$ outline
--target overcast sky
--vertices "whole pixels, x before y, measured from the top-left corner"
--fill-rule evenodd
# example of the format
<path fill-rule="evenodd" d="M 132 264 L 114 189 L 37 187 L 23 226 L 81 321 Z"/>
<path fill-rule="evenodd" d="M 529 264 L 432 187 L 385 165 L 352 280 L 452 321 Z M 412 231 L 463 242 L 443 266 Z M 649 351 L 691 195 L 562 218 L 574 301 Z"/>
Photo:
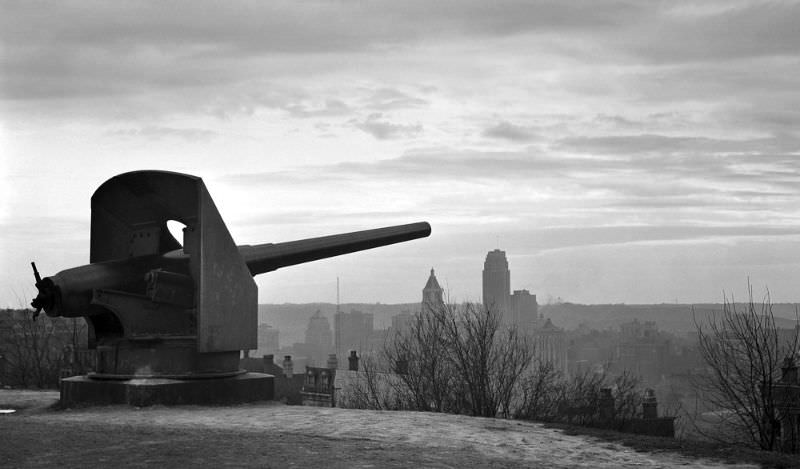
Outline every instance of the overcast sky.
<path fill-rule="evenodd" d="M 257 277 L 260 302 L 336 301 L 336 276 L 341 277 L 341 301 L 392 302 L 419 301 L 431 266 L 453 299 L 480 299 L 481 269 L 487 251 L 498 247 L 508 252 L 512 289 L 528 288 L 544 304 L 550 296 L 583 303 L 721 302 L 723 291 L 743 296 L 748 276 L 759 294 L 767 286 L 778 301 L 800 301 L 800 6 L 797 2 L 489 1 L 391 1 L 155 2 L 0 2 L 0 306 L 20 306 L 36 295 L 29 263 L 33 259 L 45 275 L 88 262 L 90 196 L 99 184 L 118 173 L 140 169 L 163 169 L 201 175 L 238 244 L 275 242 L 424 220 L 434 227 L 430 238 L 285 269 Z"/>

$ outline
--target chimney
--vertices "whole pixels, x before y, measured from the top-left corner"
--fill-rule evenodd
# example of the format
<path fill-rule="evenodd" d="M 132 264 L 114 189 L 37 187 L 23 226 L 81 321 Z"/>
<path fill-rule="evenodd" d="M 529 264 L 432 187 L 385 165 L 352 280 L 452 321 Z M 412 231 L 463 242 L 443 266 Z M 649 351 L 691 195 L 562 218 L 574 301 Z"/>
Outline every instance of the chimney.
<path fill-rule="evenodd" d="M 348 369 L 351 371 L 358 371 L 359 359 L 356 350 L 351 350 L 350 352 L 350 356 L 348 357 L 349 367 Z"/>
<path fill-rule="evenodd" d="M 599 411 L 600 417 L 604 422 L 609 422 L 613 419 L 614 415 L 615 400 L 612 393 L 612 388 L 608 387 L 605 387 L 600 390 L 601 392 L 599 402 Z"/>
<path fill-rule="evenodd" d="M 792 357 L 785 357 L 782 369 L 782 375 L 781 382 L 785 384 L 800 384 L 798 373 L 798 367 L 796 363 Z"/>
<path fill-rule="evenodd" d="M 330 369 L 337 369 L 338 367 L 338 359 L 336 354 L 330 354 L 328 355 L 327 364 L 327 368 Z"/>
<path fill-rule="evenodd" d="M 395 373 L 400 375 L 404 375 L 408 374 L 408 360 L 404 357 L 406 356 L 401 356 L 396 362 L 395 369 Z"/>
<path fill-rule="evenodd" d="M 293 364 L 292 360 L 291 355 L 286 355 L 284 358 L 283 365 L 284 375 L 288 378 L 292 378 L 293 376 Z"/>
<path fill-rule="evenodd" d="M 643 419 L 654 419 L 658 418 L 657 405 L 657 401 L 654 389 L 647 388 L 645 394 L 643 401 Z"/>

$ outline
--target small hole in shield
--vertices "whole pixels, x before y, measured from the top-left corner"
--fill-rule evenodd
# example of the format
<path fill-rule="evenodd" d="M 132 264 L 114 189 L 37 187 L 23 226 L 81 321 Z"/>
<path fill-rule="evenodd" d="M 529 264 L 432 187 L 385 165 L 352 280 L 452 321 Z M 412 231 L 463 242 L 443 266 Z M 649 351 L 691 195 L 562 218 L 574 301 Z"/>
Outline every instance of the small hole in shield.
<path fill-rule="evenodd" d="M 174 220 L 168 220 L 166 224 L 168 230 L 173 237 L 177 240 L 179 244 L 183 245 L 183 235 L 184 237 L 183 230 L 186 225 L 178 221 Z"/>

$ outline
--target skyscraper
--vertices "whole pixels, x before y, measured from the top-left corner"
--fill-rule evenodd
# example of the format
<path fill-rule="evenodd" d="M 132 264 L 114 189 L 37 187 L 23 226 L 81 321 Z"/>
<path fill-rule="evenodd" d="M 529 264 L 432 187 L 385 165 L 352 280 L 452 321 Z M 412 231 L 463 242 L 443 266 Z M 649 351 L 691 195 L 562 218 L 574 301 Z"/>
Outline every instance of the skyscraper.
<path fill-rule="evenodd" d="M 318 309 L 315 314 L 309 319 L 309 323 L 305 333 L 305 339 L 306 349 L 309 359 L 315 363 L 324 364 L 326 359 L 332 348 L 332 335 L 329 320 Z"/>
<path fill-rule="evenodd" d="M 340 363 L 345 363 L 350 350 L 356 350 L 360 355 L 369 351 L 370 340 L 374 332 L 374 315 L 371 313 L 366 313 L 352 309 L 351 313 L 337 312 L 334 317 L 334 323 L 336 342 L 335 347 Z"/>
<path fill-rule="evenodd" d="M 509 265 L 504 251 L 496 249 L 487 253 L 483 273 L 483 302 L 485 307 L 500 314 L 504 324 L 516 326 L 520 332 L 532 334 L 535 342 L 536 355 L 542 360 L 550 363 L 559 371 L 566 373 L 567 369 L 566 341 L 563 329 L 556 327 L 548 317 L 546 321 L 538 315 L 538 305 L 536 296 L 525 289 L 516 290 L 510 295 L 510 274 Z"/>
<path fill-rule="evenodd" d="M 538 318 L 538 304 L 536 294 L 532 295 L 527 289 L 515 290 L 509 298 L 509 316 L 508 321 L 518 325 L 526 330 L 530 330 L 536 326 Z"/>
<path fill-rule="evenodd" d="M 487 253 L 483 271 L 483 304 L 487 309 L 494 310 L 504 315 L 509 311 L 510 279 L 510 273 L 505 251 L 496 249 Z"/>
<path fill-rule="evenodd" d="M 487 253 L 483 273 L 483 302 L 485 307 L 500 314 L 504 323 L 517 325 L 525 330 L 530 330 L 535 327 L 538 317 L 538 306 L 536 296 L 531 294 L 528 290 L 516 290 L 510 295 L 510 274 L 509 265 L 504 251 L 496 249 Z"/>

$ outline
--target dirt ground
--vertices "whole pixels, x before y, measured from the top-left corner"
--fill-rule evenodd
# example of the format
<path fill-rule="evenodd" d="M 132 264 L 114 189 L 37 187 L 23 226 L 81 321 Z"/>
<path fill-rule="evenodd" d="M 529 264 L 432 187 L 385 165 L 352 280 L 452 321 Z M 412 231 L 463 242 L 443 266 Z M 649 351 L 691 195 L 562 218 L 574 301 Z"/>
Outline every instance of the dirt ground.
<path fill-rule="evenodd" d="M 585 435 L 570 435 L 559 429 L 527 422 L 414 412 L 387 412 L 290 406 L 272 402 L 224 407 L 205 407 L 195 406 L 138 408 L 115 406 L 57 410 L 52 407 L 59 397 L 56 392 L 0 390 L 0 409 L 17 409 L 14 413 L 0 415 L 0 467 L 190 467 L 267 467 L 386 468 L 541 467 L 758 467 L 751 465 L 727 465 L 720 461 L 692 457 L 669 451 L 636 451 L 619 443 Z"/>

